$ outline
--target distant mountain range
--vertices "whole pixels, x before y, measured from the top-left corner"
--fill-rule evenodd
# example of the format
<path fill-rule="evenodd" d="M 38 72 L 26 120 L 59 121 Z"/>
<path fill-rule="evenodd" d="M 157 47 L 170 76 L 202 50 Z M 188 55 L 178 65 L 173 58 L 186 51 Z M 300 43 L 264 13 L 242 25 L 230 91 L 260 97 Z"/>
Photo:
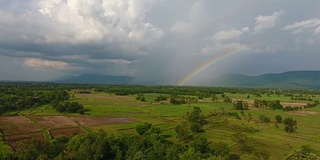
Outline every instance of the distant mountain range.
<path fill-rule="evenodd" d="M 283 73 L 276 74 L 272 73 L 268 74 L 264 74 L 257 76 L 250 76 L 239 74 L 230 74 L 219 77 L 208 83 L 206 82 L 207 86 L 224 87 L 241 87 L 264 88 L 277 88 L 300 89 L 320 89 L 320 71 L 292 71 Z M 125 85 L 130 84 L 134 84 L 134 77 L 124 76 L 101 75 L 91 74 L 82 74 L 84 75 L 74 76 L 68 75 L 52 81 L 50 81 L 55 83 L 82 84 L 121 84 Z"/>
<path fill-rule="evenodd" d="M 60 83 L 77 84 L 132 84 L 133 80 L 133 78 L 132 77 L 124 76 L 118 76 L 106 75 L 88 74 L 82 74 L 84 75 L 74 76 L 69 76 L 71 75 L 64 76 L 52 81 L 52 82 L 56 83 Z"/>
<path fill-rule="evenodd" d="M 257 76 L 249 76 L 238 74 L 230 74 L 222 76 L 218 78 L 214 79 L 211 85 L 225 87 L 245 87 L 268 88 L 281 88 L 304 89 L 320 89 L 320 71 L 289 71 L 291 72 L 287 72 L 276 74 L 264 74 Z"/>

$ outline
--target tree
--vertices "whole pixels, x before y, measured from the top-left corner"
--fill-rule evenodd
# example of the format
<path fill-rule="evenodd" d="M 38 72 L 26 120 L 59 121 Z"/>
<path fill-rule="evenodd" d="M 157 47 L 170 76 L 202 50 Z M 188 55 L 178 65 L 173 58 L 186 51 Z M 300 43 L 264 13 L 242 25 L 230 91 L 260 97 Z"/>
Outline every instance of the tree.
<path fill-rule="evenodd" d="M 217 157 L 219 156 L 223 158 L 224 157 L 229 154 L 230 150 L 228 146 L 229 145 L 223 142 L 215 142 L 213 143 L 212 143 L 211 147 L 211 151 L 213 155 Z"/>
<path fill-rule="evenodd" d="M 198 160 L 203 159 L 200 153 L 195 151 L 196 150 L 192 147 L 190 147 L 187 151 L 181 154 L 179 154 L 179 159 L 188 160 Z"/>
<path fill-rule="evenodd" d="M 239 152 L 241 153 L 239 154 L 248 153 L 249 153 L 249 154 L 253 152 L 254 148 L 250 145 L 249 145 L 248 141 L 248 137 L 244 134 L 240 132 L 237 133 L 232 135 L 232 140 L 237 144 Z"/>
<path fill-rule="evenodd" d="M 202 128 L 203 125 L 207 123 L 207 121 L 200 108 L 198 107 L 194 107 L 192 112 L 190 113 L 189 111 L 187 114 L 187 119 L 190 123 L 190 127 L 191 131 L 199 133 L 205 131 Z"/>
<path fill-rule="evenodd" d="M 251 113 L 248 113 L 248 122 L 250 122 L 252 118 L 252 117 Z"/>
<path fill-rule="evenodd" d="M 167 148 L 166 158 L 164 159 L 175 160 L 179 160 L 179 154 L 180 154 L 186 151 L 187 150 L 187 146 L 180 143 L 176 143 L 172 144 L 170 148 Z"/>
<path fill-rule="evenodd" d="M 263 150 L 261 151 L 255 151 L 254 150 L 253 155 L 256 160 L 268 160 L 270 156 L 270 155 L 267 151 Z"/>
<path fill-rule="evenodd" d="M 258 108 L 262 106 L 262 101 L 257 99 L 255 99 L 253 105 L 254 107 Z"/>
<path fill-rule="evenodd" d="M 69 142 L 66 145 L 66 153 L 67 151 L 69 155 L 73 155 L 71 159 L 90 159 L 94 160 L 103 159 L 107 159 L 110 155 L 110 148 L 111 148 L 108 142 L 107 136 L 106 136 L 105 132 L 101 131 L 97 132 L 99 133 L 91 133 L 87 135 L 83 135 L 79 134 L 71 138 Z"/>
<path fill-rule="evenodd" d="M 161 129 L 158 127 L 151 127 L 151 129 L 149 131 L 150 134 L 160 134 L 161 133 Z"/>
<path fill-rule="evenodd" d="M 84 114 L 85 111 L 82 104 L 80 104 L 77 102 L 68 102 L 60 103 L 57 101 L 52 101 L 51 104 L 55 110 L 60 112 L 77 113 Z"/>
<path fill-rule="evenodd" d="M 154 100 L 157 102 L 163 101 L 168 99 L 168 97 L 166 96 L 161 95 L 157 96 L 158 97 Z"/>
<path fill-rule="evenodd" d="M 136 126 L 136 131 L 139 135 L 143 135 L 147 133 L 152 126 L 152 124 L 150 123 L 143 123 L 145 124 L 140 124 Z"/>
<path fill-rule="evenodd" d="M 192 137 L 189 130 L 188 129 L 185 123 L 182 123 L 182 124 L 175 127 L 175 131 L 177 135 L 177 138 L 182 141 L 187 142 L 192 138 Z"/>
<path fill-rule="evenodd" d="M 282 117 L 280 115 L 276 115 L 275 118 L 277 123 L 282 123 Z"/>
<path fill-rule="evenodd" d="M 83 109 L 83 105 L 82 105 L 77 102 L 65 102 L 64 105 L 65 111 L 71 113 L 76 113 L 80 110 Z"/>
<path fill-rule="evenodd" d="M 274 109 L 272 110 L 279 109 L 283 109 L 283 106 L 281 105 L 279 100 L 275 100 L 277 101 L 271 101 L 269 105 L 270 109 Z"/>
<path fill-rule="evenodd" d="M 215 94 L 211 96 L 213 97 L 210 99 L 214 102 L 215 102 L 219 99 L 218 98 Z"/>
<path fill-rule="evenodd" d="M 284 118 L 283 122 L 285 126 L 285 128 L 284 128 L 286 132 L 290 133 L 295 132 L 295 131 L 297 128 L 297 121 L 292 118 L 293 117 L 289 117 L 285 119 Z"/>
<path fill-rule="evenodd" d="M 0 105 L 0 115 L 2 115 L 5 111 L 6 110 L 5 107 Z"/>
<path fill-rule="evenodd" d="M 263 123 L 269 123 L 270 122 L 270 118 L 264 115 L 260 115 L 259 118 L 260 122 Z"/>
<path fill-rule="evenodd" d="M 226 158 L 225 160 L 240 160 L 240 155 L 234 154 L 229 154 Z"/>
<path fill-rule="evenodd" d="M 64 151 L 65 147 L 69 140 L 69 138 L 62 136 L 57 136 L 59 137 L 55 137 L 51 142 L 52 143 L 52 147 L 51 147 L 49 152 L 50 152 L 51 155 L 48 157 L 54 157 L 58 155 Z"/>
<path fill-rule="evenodd" d="M 233 105 L 235 110 L 247 110 L 248 109 L 248 105 L 247 102 L 243 101 L 237 101 L 237 102 L 233 104 L 235 105 Z"/>
<path fill-rule="evenodd" d="M 195 151 L 199 152 L 203 154 L 205 153 L 209 153 L 210 150 L 209 143 L 207 140 L 207 138 L 201 137 L 196 139 L 192 142 L 191 146 L 195 149 Z"/>
<path fill-rule="evenodd" d="M 299 151 L 295 151 L 293 155 L 289 158 L 293 159 L 297 159 L 301 160 L 299 159 L 308 160 L 319 160 L 320 158 L 318 154 L 317 156 L 317 152 L 314 149 L 307 145 L 303 145 L 301 150 Z"/>
<path fill-rule="evenodd" d="M 198 97 L 199 101 L 200 100 L 204 99 L 204 95 L 203 94 L 199 94 Z"/>
<path fill-rule="evenodd" d="M 36 159 L 40 156 L 46 154 L 49 148 L 49 143 L 45 141 L 45 142 L 42 141 L 38 139 L 34 138 L 32 139 L 30 139 L 24 140 L 20 142 L 18 147 L 19 149 L 16 154 L 17 154 L 19 160 L 20 159 Z"/>
<path fill-rule="evenodd" d="M 181 97 L 173 95 L 170 97 L 170 103 L 174 104 L 175 105 L 183 104 L 187 103 L 185 98 L 183 97 Z"/>
<path fill-rule="evenodd" d="M 7 158 L 11 153 L 12 155 L 12 152 L 10 146 L 6 144 L 1 140 L 0 141 L 0 159 L 7 159 Z M 2 136 L 1 133 L 0 136 Z"/>
<path fill-rule="evenodd" d="M 192 112 L 190 113 L 189 111 L 187 114 L 187 120 L 192 123 L 200 123 L 198 124 L 203 125 L 207 123 L 207 122 L 204 115 L 203 114 L 200 108 L 198 107 L 194 107 Z"/>
<path fill-rule="evenodd" d="M 206 131 L 203 129 L 201 124 L 196 122 L 197 123 L 192 123 L 190 126 L 190 130 L 194 132 L 199 133 Z"/>
<path fill-rule="evenodd" d="M 223 98 L 223 102 L 231 103 L 232 102 L 231 98 L 227 97 L 229 96 L 224 96 Z"/>

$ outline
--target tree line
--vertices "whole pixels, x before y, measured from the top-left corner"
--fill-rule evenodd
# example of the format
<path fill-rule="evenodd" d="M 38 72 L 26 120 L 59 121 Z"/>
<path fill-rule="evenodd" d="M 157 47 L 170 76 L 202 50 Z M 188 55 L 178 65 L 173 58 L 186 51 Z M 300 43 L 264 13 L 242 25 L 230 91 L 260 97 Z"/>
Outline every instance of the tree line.
<path fill-rule="evenodd" d="M 0 94 L 0 114 L 2 114 L 8 111 L 17 111 L 30 108 L 39 107 L 43 105 L 50 104 L 54 102 L 59 103 L 69 99 L 70 95 L 65 91 L 61 90 L 36 90 L 25 88 L 9 88 L 11 89 L 1 91 Z"/>

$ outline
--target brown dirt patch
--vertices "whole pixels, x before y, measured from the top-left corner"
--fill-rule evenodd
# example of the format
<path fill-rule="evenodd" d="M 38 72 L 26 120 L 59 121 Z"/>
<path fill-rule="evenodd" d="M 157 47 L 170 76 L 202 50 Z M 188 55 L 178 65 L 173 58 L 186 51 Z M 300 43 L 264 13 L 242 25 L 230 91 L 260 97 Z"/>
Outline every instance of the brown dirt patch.
<path fill-rule="evenodd" d="M 86 132 L 82 130 L 83 129 L 76 127 L 78 128 L 70 128 L 58 129 L 50 130 L 50 133 L 52 137 L 62 136 L 71 137 L 76 134 L 86 134 Z"/>
<path fill-rule="evenodd" d="M 33 132 L 40 131 L 40 128 L 39 128 L 31 121 L 24 117 L 18 116 L 7 116 L 3 117 L 0 117 L 0 132 L 1 130 L 4 134 L 5 135 L 15 134 Z"/>
<path fill-rule="evenodd" d="M 283 107 L 289 106 L 294 107 L 298 107 L 305 106 L 308 104 L 305 102 L 280 102 L 281 105 L 283 105 Z M 240 101 L 241 100 L 248 103 L 248 104 L 253 106 L 254 102 L 254 100 L 250 100 L 238 99 L 232 99 L 232 102 Z"/>
<path fill-rule="evenodd" d="M 234 102 L 241 101 L 246 102 L 250 105 L 253 105 L 254 101 L 255 100 L 251 100 L 237 99 L 231 99 L 233 103 Z"/>
<path fill-rule="evenodd" d="M 306 106 L 307 104 L 308 103 L 298 102 L 281 102 L 279 103 L 285 107 L 287 106 L 296 107 Z"/>
<path fill-rule="evenodd" d="M 318 113 L 316 112 L 310 111 L 306 111 L 300 110 L 298 111 L 289 111 L 285 113 L 287 113 L 295 115 L 305 115 L 303 116 L 310 115 L 314 115 Z"/>
<path fill-rule="evenodd" d="M 16 148 L 18 145 L 20 141 L 28 139 L 37 138 L 41 140 L 45 140 L 44 135 L 43 136 L 42 132 L 38 132 L 34 133 L 31 133 L 16 135 L 5 136 L 5 141 L 7 141 L 9 145 L 13 148 Z"/>
<path fill-rule="evenodd" d="M 75 120 L 80 124 L 84 126 L 93 126 L 110 125 L 114 124 L 129 123 L 136 121 L 132 119 L 127 117 L 103 117 L 85 116 L 73 116 L 75 117 L 70 117 Z"/>
<path fill-rule="evenodd" d="M 44 127 L 48 129 L 50 129 L 66 127 L 79 126 L 76 123 L 69 118 L 65 116 L 28 116 L 28 118 L 34 121 Z"/>
<path fill-rule="evenodd" d="M 75 96 L 79 97 L 93 99 L 108 100 L 133 100 L 134 98 L 129 96 L 125 96 L 111 95 L 95 94 L 78 94 Z"/>

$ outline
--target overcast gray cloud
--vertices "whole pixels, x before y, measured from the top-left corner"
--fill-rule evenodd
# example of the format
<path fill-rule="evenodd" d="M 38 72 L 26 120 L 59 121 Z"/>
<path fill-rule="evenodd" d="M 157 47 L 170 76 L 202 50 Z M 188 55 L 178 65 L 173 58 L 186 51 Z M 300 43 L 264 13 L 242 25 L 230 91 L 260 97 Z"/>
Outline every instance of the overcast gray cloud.
<path fill-rule="evenodd" d="M 156 84 L 177 84 L 198 68 L 204 67 L 185 82 L 187 84 L 197 84 L 201 82 L 209 81 L 216 76 L 229 73 L 258 74 L 269 72 L 280 72 L 292 70 L 320 70 L 319 60 L 320 40 L 320 1 L 314 0 L 285 0 L 280 2 L 276 0 L 266 1 L 259 1 L 249 0 L 243 1 L 233 0 L 225 2 L 215 0 L 211 1 L 193 0 L 100 0 L 96 1 L 76 0 L 32 0 L 26 1 L 16 0 L 0 1 L 0 80 L 46 80 L 65 75 L 89 73 L 112 75 L 128 75 L 136 78 L 137 82 Z M 203 67 L 209 60 L 213 62 Z"/>

